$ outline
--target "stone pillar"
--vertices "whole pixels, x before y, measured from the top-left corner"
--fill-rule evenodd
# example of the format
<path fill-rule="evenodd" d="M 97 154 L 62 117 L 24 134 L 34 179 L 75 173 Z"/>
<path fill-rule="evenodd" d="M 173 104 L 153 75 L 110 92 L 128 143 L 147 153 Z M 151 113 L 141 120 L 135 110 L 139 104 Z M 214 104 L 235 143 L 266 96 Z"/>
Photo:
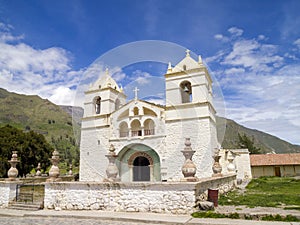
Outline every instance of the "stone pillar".
<path fill-rule="evenodd" d="M 54 150 L 52 154 L 52 156 L 50 160 L 52 164 L 52 165 L 49 171 L 49 179 L 48 177 L 47 182 L 52 182 L 61 181 L 61 178 L 59 178 L 60 173 L 58 165 L 60 159 L 59 158 L 59 152 L 56 150 Z"/>
<path fill-rule="evenodd" d="M 213 173 L 214 174 L 211 176 L 215 177 L 219 177 L 223 175 L 221 174 L 222 168 L 219 162 L 219 161 L 221 157 L 219 154 L 219 149 L 216 148 L 213 156 L 214 162 L 212 167 Z"/>
<path fill-rule="evenodd" d="M 185 147 L 183 151 L 181 151 L 183 154 L 185 158 L 185 162 L 183 166 L 182 167 L 182 172 L 184 176 L 185 177 L 181 180 L 184 181 L 194 182 L 199 180 L 197 179 L 199 178 L 195 177 L 196 171 L 196 166 L 193 162 L 192 160 L 192 156 L 196 152 L 192 150 L 191 145 L 190 138 L 186 138 L 185 143 Z"/>
<path fill-rule="evenodd" d="M 104 155 L 108 158 L 109 162 L 108 166 L 106 170 L 107 178 L 104 179 L 104 182 L 117 182 L 121 180 L 118 178 L 117 178 L 119 171 L 117 166 L 116 165 L 115 161 L 117 157 L 114 146 L 111 144 L 109 149 L 109 153 L 106 155 Z"/>
<path fill-rule="evenodd" d="M 10 163 L 11 167 L 8 171 L 7 176 L 8 174 L 8 176 L 7 180 L 11 181 L 15 181 L 16 180 L 18 175 L 18 171 L 16 167 L 16 166 L 19 161 L 17 158 L 17 151 L 12 151 L 12 156 L 11 160 L 7 161 Z"/>

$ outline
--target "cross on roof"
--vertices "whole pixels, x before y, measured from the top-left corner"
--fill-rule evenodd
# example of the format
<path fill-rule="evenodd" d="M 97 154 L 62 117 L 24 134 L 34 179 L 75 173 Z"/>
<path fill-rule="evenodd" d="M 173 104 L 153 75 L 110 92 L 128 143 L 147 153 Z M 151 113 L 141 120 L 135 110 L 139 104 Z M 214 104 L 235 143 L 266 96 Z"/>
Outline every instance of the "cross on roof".
<path fill-rule="evenodd" d="M 190 56 L 190 50 L 188 48 L 186 51 L 186 57 Z"/>
<path fill-rule="evenodd" d="M 139 90 L 136 86 L 134 90 L 133 90 L 135 93 L 135 100 L 139 99 L 138 98 L 138 92 Z"/>

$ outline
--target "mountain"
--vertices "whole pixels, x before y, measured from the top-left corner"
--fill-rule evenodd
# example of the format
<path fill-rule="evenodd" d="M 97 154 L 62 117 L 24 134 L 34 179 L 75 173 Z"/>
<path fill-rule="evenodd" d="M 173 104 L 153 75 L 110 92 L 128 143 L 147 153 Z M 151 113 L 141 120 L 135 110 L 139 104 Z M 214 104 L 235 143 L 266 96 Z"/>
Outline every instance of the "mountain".
<path fill-rule="evenodd" d="M 9 124 L 24 130 L 30 129 L 36 131 L 45 135 L 46 139 L 60 150 L 64 154 L 66 158 L 71 157 L 79 161 L 79 153 L 78 144 L 74 143 L 79 141 L 80 133 L 80 122 L 83 115 L 83 110 L 81 107 L 63 106 L 58 106 L 47 100 L 34 95 L 23 95 L 12 93 L 0 88 L 0 102 L 1 106 L 0 111 L 0 127 L 6 124 Z M 238 143 L 239 141 L 238 134 L 244 134 L 254 141 L 255 146 L 260 148 L 263 153 L 271 152 L 282 153 L 291 153 L 300 152 L 300 146 L 289 143 L 276 137 L 254 129 L 250 129 L 240 125 L 234 121 L 220 117 L 217 117 L 218 140 L 222 140 L 222 148 L 239 148 Z M 71 150 L 71 154 L 67 152 Z M 74 121 L 72 121 L 72 115 Z"/>
<path fill-rule="evenodd" d="M 217 117 L 217 121 L 218 139 L 223 140 L 222 145 L 223 148 L 238 148 L 238 144 L 239 140 L 238 134 L 245 135 L 252 139 L 256 147 L 260 148 L 262 153 L 268 153 L 272 152 L 279 153 L 295 153 L 300 152 L 300 145 L 294 145 L 290 143 L 280 139 L 274 136 L 258 130 L 254 129 L 250 129 L 243 126 L 230 119 L 226 119 L 221 117 Z M 224 133 L 223 127 L 226 127 L 224 138 L 222 137 Z"/>
<path fill-rule="evenodd" d="M 25 131 L 33 130 L 35 132 L 43 134 L 49 143 L 60 152 L 62 161 L 69 163 L 73 162 L 74 165 L 79 163 L 79 148 L 76 142 L 73 129 L 80 126 L 72 122 L 72 117 L 59 106 L 54 104 L 47 99 L 43 99 L 36 95 L 23 95 L 9 92 L 0 88 L 0 127 L 4 126 L 8 124 Z"/>

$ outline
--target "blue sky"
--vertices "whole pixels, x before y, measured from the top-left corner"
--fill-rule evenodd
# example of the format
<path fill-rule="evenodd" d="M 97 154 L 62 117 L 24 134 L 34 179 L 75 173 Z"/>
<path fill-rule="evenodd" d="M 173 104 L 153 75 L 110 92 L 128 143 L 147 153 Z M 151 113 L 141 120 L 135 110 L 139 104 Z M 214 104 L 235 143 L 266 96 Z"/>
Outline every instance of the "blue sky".
<path fill-rule="evenodd" d="M 73 104 L 75 94 L 83 76 L 97 58 L 114 48 L 132 42 L 146 40 L 158 40 L 176 43 L 202 56 L 222 90 L 226 107 L 226 116 L 245 126 L 267 132 L 295 144 L 300 144 L 300 35 L 300 1 L 275 1 L 271 0 L 247 1 L 205 1 L 197 0 L 179 1 L 175 0 L 155 1 L 120 1 L 115 0 L 105 1 L 37 0 L 17 1 L 0 0 L 0 87 L 22 94 L 37 94 L 58 104 Z M 152 65 L 134 65 L 119 69 L 114 75 L 119 84 L 125 85 L 130 81 L 145 81 L 154 76 L 158 77 L 164 74 L 166 66 L 159 63 Z"/>

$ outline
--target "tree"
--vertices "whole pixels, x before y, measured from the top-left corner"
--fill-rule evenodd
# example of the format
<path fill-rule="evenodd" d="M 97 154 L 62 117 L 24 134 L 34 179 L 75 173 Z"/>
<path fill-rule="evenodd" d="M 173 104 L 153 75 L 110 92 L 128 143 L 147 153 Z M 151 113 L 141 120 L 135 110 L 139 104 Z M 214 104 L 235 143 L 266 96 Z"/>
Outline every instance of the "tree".
<path fill-rule="evenodd" d="M 22 176 L 28 174 L 32 169 L 36 167 L 39 162 L 40 162 L 43 170 L 45 171 L 50 164 L 49 159 L 53 150 L 51 146 L 46 140 L 43 135 L 30 131 L 25 133 L 21 130 L 20 130 L 9 125 L 0 128 L 0 157 L 1 161 L 0 168 L 0 177 L 6 177 L 8 169 L 10 168 L 10 164 L 7 161 L 11 159 L 12 151 L 14 150 L 18 151 L 18 159 L 21 161 L 16 165 L 19 171 L 19 175 Z"/>
<path fill-rule="evenodd" d="M 246 135 L 244 134 L 242 135 L 239 133 L 238 132 L 239 142 L 238 144 L 240 148 L 247 148 L 249 150 L 250 154 L 261 154 L 261 149 L 256 147 L 254 144 L 254 138 L 252 138 L 252 140 Z"/>

